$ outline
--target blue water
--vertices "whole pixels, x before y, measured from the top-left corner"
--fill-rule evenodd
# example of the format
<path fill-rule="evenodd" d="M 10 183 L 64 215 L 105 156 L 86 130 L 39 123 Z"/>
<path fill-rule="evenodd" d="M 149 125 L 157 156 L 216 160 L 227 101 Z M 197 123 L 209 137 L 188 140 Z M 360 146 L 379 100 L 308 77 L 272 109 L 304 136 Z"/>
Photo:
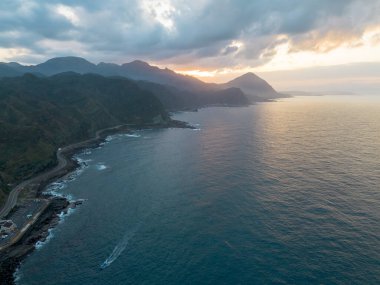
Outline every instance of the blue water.
<path fill-rule="evenodd" d="M 177 113 L 176 118 L 199 125 L 200 130 L 175 129 L 137 131 L 136 136 L 115 136 L 101 148 L 79 156 L 90 165 L 74 180 L 68 183 L 60 192 L 87 200 L 52 231 L 49 241 L 29 256 L 18 271 L 19 284 L 357 284 L 380 284 L 380 97 L 328 96 L 324 97 L 300 97 L 242 108 L 207 108 L 195 113 Z"/>

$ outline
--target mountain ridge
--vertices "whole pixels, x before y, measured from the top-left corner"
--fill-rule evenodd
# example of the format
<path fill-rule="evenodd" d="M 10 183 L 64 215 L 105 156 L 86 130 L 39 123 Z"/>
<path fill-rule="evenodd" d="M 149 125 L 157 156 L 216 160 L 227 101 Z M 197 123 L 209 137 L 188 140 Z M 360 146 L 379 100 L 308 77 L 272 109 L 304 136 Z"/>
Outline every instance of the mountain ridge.
<path fill-rule="evenodd" d="M 126 63 L 120 64 L 101 62 L 97 64 L 92 63 L 82 57 L 69 56 L 67 57 L 56 57 L 36 65 L 26 66 L 15 63 L 1 63 L 21 74 L 28 73 L 41 74 L 45 76 L 49 76 L 66 71 L 73 71 L 81 74 L 88 73 L 93 73 L 100 74 L 104 76 L 120 76 L 139 81 L 148 81 L 159 84 L 172 86 L 180 90 L 196 93 L 205 93 L 214 92 L 233 87 L 240 88 L 243 92 L 249 98 L 251 103 L 282 97 L 277 91 L 264 80 L 252 73 L 248 73 L 223 84 L 207 83 L 193 76 L 180 74 L 167 68 L 160 68 L 141 60 L 136 60 Z M 4 73 L 0 70 L 0 77 Z"/>

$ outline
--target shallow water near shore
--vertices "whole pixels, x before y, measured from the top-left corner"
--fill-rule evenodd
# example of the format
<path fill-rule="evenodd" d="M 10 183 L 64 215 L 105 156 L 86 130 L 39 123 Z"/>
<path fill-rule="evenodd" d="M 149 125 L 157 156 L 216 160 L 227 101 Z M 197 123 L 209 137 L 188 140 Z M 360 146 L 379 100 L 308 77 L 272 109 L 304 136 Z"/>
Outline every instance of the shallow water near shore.
<path fill-rule="evenodd" d="M 360 96 L 325 96 L 321 97 L 299 97 L 241 108 L 206 108 L 193 113 L 180 113 L 175 115 L 176 119 L 187 121 L 197 126 L 198 130 L 178 129 L 146 130 L 127 135 L 110 136 L 102 147 L 81 153 L 78 157 L 88 164 L 76 178 L 57 190 L 67 196 L 87 200 L 53 230 L 54 236 L 28 257 L 17 272 L 17 284 L 281 284 L 380 284 L 380 97 Z"/>

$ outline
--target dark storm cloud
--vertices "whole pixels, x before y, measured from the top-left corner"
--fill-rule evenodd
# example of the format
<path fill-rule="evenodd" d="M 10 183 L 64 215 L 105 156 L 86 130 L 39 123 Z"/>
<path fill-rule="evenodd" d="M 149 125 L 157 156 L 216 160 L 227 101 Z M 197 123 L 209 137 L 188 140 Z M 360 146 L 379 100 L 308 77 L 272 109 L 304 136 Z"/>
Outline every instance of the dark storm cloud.
<path fill-rule="evenodd" d="M 204 65 L 237 66 L 243 60 L 250 66 L 261 64 L 275 55 L 275 48 L 284 41 L 284 36 L 294 50 L 315 50 L 322 51 L 327 47 L 323 43 L 328 40 L 330 48 L 338 46 L 348 39 L 360 38 L 366 26 L 375 24 L 380 10 L 380 1 L 350 0 L 307 0 L 258 0 L 254 1 L 238 0 L 195 0 L 191 1 L 179 0 L 110 0 L 106 1 L 92 0 L 75 1 L 71 0 L 45 0 L 2 0 L 0 4 L 0 48 L 27 49 L 22 56 L 14 55 L 15 60 L 32 60 L 37 57 L 47 58 L 63 54 L 85 55 L 93 61 L 107 60 L 112 61 L 129 60 L 135 58 L 157 61 L 169 60 L 185 64 L 197 62 L 200 66 Z"/>

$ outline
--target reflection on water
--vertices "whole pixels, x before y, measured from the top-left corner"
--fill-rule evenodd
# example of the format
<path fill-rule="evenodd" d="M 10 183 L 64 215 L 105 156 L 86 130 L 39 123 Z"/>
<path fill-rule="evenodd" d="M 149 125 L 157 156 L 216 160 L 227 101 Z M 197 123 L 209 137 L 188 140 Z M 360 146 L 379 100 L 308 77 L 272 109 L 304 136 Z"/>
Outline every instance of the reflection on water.
<path fill-rule="evenodd" d="M 142 131 L 138 136 L 117 136 L 102 148 L 83 155 L 83 159 L 89 159 L 89 166 L 80 176 L 60 191 L 88 200 L 55 229 L 54 237 L 38 251 L 34 252 L 21 267 L 19 284 L 290 284 L 380 284 L 380 97 L 329 96 L 325 97 L 300 97 L 242 108 L 207 108 L 195 113 L 180 113 L 176 118 L 199 124 L 201 131 L 175 129 Z M 104 270 L 98 269 L 108 256 L 112 263 Z M 103 172 L 96 169 L 99 164 L 108 166 Z"/>

